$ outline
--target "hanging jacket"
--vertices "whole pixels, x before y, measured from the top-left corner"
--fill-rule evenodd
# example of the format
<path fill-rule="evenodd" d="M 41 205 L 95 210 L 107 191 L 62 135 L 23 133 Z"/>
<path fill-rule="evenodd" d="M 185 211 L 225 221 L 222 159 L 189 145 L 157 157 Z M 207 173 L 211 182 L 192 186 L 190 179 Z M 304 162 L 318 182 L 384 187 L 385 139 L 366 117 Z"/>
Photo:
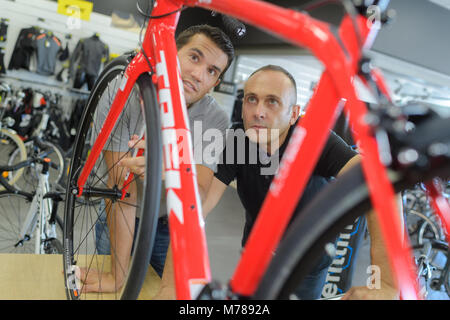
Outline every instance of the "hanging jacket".
<path fill-rule="evenodd" d="M 88 38 L 80 39 L 74 51 L 70 60 L 70 74 L 71 78 L 73 78 L 77 69 L 89 75 L 96 76 L 98 75 L 103 59 L 108 60 L 109 54 L 109 47 L 104 43 L 95 35 Z"/>
<path fill-rule="evenodd" d="M 7 41 L 7 32 L 9 24 L 9 19 L 5 19 L 3 18 L 1 19 L 0 20 L 0 42 L 4 42 Z"/>
<path fill-rule="evenodd" d="M 24 68 L 24 69 L 29 70 L 30 62 L 31 57 L 35 50 L 34 40 L 37 34 L 39 34 L 39 30 L 35 27 L 31 27 L 20 30 L 17 40 L 9 63 L 8 70 Z"/>

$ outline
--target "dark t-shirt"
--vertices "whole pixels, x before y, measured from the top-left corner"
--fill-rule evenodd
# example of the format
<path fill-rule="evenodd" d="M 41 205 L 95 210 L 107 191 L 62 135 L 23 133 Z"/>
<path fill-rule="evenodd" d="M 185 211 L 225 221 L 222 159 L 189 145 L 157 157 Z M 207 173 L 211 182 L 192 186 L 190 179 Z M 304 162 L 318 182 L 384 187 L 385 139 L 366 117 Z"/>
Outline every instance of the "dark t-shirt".
<path fill-rule="evenodd" d="M 97 76 L 100 70 L 102 63 L 102 59 L 109 60 L 109 47 L 96 36 L 90 36 L 92 37 L 80 39 L 76 46 L 72 55 L 70 59 L 71 70 L 70 71 L 71 77 L 75 77 L 75 65 L 81 71 L 86 73 L 88 75 Z"/>
<path fill-rule="evenodd" d="M 237 188 L 238 194 L 246 212 L 246 219 L 242 244 L 244 245 L 259 212 L 271 183 L 275 174 L 274 170 L 267 170 L 273 166 L 270 162 L 267 153 L 260 149 L 257 144 L 253 143 L 245 136 L 242 124 L 237 124 L 227 137 L 227 141 L 215 174 L 215 177 L 227 185 L 235 179 L 237 180 Z M 340 169 L 357 153 L 332 131 L 331 132 L 326 145 L 300 200 L 293 217 L 310 201 L 321 188 L 325 186 L 332 177 L 336 176 Z M 286 140 L 272 157 L 276 157 L 281 158 L 287 146 L 295 126 L 292 126 L 289 130 Z M 242 144 L 242 140 L 245 146 L 245 150 L 243 153 Z M 261 171 L 264 167 L 266 171 Z"/>
<path fill-rule="evenodd" d="M 29 70 L 30 62 L 31 57 L 35 50 L 34 42 L 35 36 L 39 34 L 39 29 L 32 27 L 21 30 L 17 39 L 9 64 L 8 69 L 18 69 L 23 68 Z"/>

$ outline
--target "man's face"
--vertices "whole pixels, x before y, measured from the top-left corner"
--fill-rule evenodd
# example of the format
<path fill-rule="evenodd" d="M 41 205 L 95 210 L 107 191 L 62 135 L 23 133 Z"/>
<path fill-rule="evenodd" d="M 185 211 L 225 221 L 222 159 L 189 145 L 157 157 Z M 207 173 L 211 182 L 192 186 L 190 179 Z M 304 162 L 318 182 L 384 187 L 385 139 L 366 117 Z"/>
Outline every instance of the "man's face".
<path fill-rule="evenodd" d="M 211 40 L 206 36 L 202 34 L 197 34 L 190 38 L 192 39 L 178 51 L 178 57 L 180 62 L 181 74 L 186 102 L 186 105 L 189 106 L 202 98 L 214 87 L 220 82 L 219 77 L 227 65 L 228 61 L 228 56 Z"/>
<path fill-rule="evenodd" d="M 250 140 L 257 143 L 266 143 L 275 142 L 277 138 L 281 146 L 288 132 L 290 125 L 294 123 L 298 116 L 298 106 L 291 108 L 295 101 L 294 97 L 295 93 L 292 83 L 286 75 L 278 71 L 264 70 L 256 73 L 248 79 L 245 85 L 242 112 L 242 116 L 245 130 Z"/>

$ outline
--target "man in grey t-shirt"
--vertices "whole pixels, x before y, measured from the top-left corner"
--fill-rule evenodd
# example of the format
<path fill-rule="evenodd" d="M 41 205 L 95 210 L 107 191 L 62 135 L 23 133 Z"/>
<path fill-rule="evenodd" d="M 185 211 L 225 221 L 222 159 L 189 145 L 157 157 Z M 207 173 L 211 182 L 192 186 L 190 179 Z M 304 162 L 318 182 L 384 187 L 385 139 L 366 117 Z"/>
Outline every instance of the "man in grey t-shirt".
<path fill-rule="evenodd" d="M 190 27 L 181 33 L 176 40 L 181 71 L 181 78 L 183 85 L 194 149 L 194 159 L 196 164 L 197 182 L 199 186 L 208 186 L 212 179 L 215 166 L 212 155 L 205 154 L 204 149 L 210 146 L 212 142 L 203 140 L 203 133 L 212 128 L 217 129 L 224 133 L 229 123 L 229 117 L 220 108 L 213 98 L 207 94 L 211 89 L 219 84 L 221 77 L 230 65 L 234 56 L 234 50 L 231 41 L 220 29 L 204 25 Z M 127 128 L 117 127 L 112 129 L 119 133 L 120 139 L 107 141 L 105 157 L 111 164 L 114 159 L 118 159 L 117 154 L 129 151 L 128 141 L 134 138 L 129 132 L 136 132 L 136 128 L 143 125 L 139 123 L 138 112 L 134 112 L 130 109 L 120 116 L 125 120 Z M 158 224 L 155 242 L 150 263 L 161 277 L 166 257 L 169 240 L 167 220 L 163 206 Z M 98 273 L 94 272 L 86 276 L 82 271 L 83 291 L 88 292 L 113 292 L 119 290 L 123 284 L 123 280 L 111 273 Z M 124 249 L 119 252 L 117 248 L 111 250 L 112 270 L 118 265 L 120 266 L 128 264 L 129 254 Z M 122 236 L 119 229 L 127 227 L 116 225 L 114 231 L 109 236 L 110 240 L 114 238 L 115 242 L 128 249 L 128 246 L 123 244 L 133 240 Z M 102 123 L 102 118 L 106 117 L 107 106 L 96 115 L 96 123 Z M 96 244 L 99 250 L 108 250 L 109 248 L 101 249 L 103 237 L 97 237 Z M 139 106 L 139 100 L 130 96 L 130 104 Z M 133 161 L 133 158 L 127 158 L 120 161 Z M 204 193 L 200 195 L 201 199 L 205 197 Z M 212 151 L 217 148 L 207 148 Z"/>

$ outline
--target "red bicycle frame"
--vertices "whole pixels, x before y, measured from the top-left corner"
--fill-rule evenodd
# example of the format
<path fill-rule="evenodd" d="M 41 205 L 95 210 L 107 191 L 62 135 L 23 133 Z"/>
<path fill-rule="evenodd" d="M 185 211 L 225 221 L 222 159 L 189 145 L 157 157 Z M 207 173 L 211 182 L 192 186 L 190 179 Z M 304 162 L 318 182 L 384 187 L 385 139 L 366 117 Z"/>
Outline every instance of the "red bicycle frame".
<path fill-rule="evenodd" d="M 197 6 L 227 14 L 272 33 L 293 44 L 308 48 L 324 64 L 325 70 L 310 101 L 307 114 L 296 128 L 280 165 L 280 172 L 274 179 L 230 285 L 233 292 L 245 296 L 250 296 L 254 293 L 301 195 L 342 106 L 348 114 L 363 152 L 362 165 L 384 237 L 384 241 L 389 244 L 388 254 L 395 274 L 395 279 L 404 299 L 418 299 L 416 275 L 411 267 L 411 252 L 403 243 L 401 220 L 396 213 L 395 195 L 385 169 L 378 156 L 378 147 L 370 128 L 363 120 L 367 112 L 365 104 L 358 99 L 352 82 L 357 76 L 361 50 L 353 25 L 349 17 L 344 18 L 339 30 L 339 41 L 328 25 L 299 12 L 256 0 L 159 0 L 151 15 L 161 17 L 151 20 L 146 32 L 141 52 L 134 58 L 126 70 L 123 83 L 114 100 L 109 113 L 78 180 L 79 196 L 83 191 L 83 187 L 116 121 L 137 78 L 143 73 L 155 70 L 161 114 L 162 131 L 166 181 L 166 192 L 174 265 L 177 299 L 192 299 L 200 288 L 211 280 L 211 276 L 200 200 L 197 189 L 195 168 L 192 164 L 192 145 L 174 37 L 176 27 L 182 5 Z M 377 30 L 369 26 L 366 18 L 358 16 L 357 21 L 364 46 L 368 48 Z M 180 161 L 175 130 L 186 132 L 185 140 L 190 147 L 190 155 L 182 157 L 188 162 Z M 380 73 L 373 73 L 381 88 L 386 88 Z"/>

